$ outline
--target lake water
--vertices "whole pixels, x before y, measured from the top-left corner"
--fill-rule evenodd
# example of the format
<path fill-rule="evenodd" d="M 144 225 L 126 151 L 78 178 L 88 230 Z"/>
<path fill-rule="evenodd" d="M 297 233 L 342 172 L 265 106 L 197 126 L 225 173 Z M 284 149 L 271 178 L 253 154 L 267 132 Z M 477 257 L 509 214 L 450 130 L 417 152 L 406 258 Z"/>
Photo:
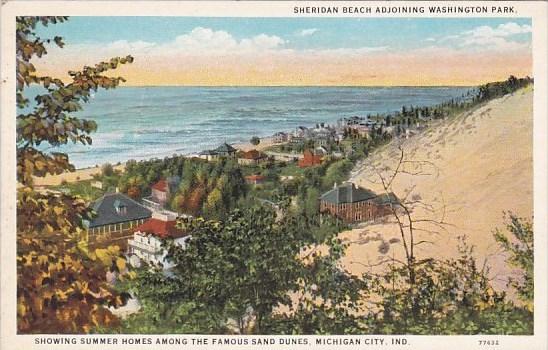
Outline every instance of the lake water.
<path fill-rule="evenodd" d="M 342 117 L 399 111 L 402 105 L 428 106 L 459 97 L 470 88 L 443 87 L 439 88 L 394 87 L 241 87 L 122 87 L 118 89 L 98 92 L 90 102 L 84 105 L 84 110 L 77 113 L 79 117 L 96 120 L 99 129 L 92 136 L 94 145 L 88 146 L 70 144 L 56 149 L 68 153 L 71 161 L 78 168 L 87 167 L 102 163 L 144 159 L 169 156 L 173 154 L 193 154 L 205 149 L 213 148 L 225 141 L 229 143 L 247 142 L 253 136 L 268 136 L 278 131 L 291 131 L 298 126 L 312 126 L 319 122 L 334 123 Z"/>

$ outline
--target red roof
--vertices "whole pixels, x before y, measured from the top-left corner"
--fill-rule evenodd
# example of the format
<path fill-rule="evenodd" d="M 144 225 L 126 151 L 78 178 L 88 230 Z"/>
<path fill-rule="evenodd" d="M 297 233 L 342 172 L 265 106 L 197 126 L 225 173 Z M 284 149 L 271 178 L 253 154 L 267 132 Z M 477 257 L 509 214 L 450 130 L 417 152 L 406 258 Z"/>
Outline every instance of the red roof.
<path fill-rule="evenodd" d="M 261 182 L 265 180 L 265 176 L 259 175 L 252 175 L 248 176 L 245 176 L 245 180 L 252 183 Z"/>
<path fill-rule="evenodd" d="M 162 179 L 156 183 L 153 186 L 152 184 L 152 189 L 154 189 L 159 191 L 166 192 L 168 191 L 168 184 L 166 180 Z"/>
<path fill-rule="evenodd" d="M 241 157 L 242 158 L 246 159 L 257 160 L 265 157 L 264 156 L 264 155 L 258 151 L 254 149 L 243 153 Z"/>
<path fill-rule="evenodd" d="M 165 221 L 154 218 L 150 218 L 142 224 L 138 226 L 134 229 L 134 232 L 138 232 L 137 231 L 157 236 L 161 238 L 168 238 L 166 237 L 179 238 L 184 236 L 187 234 L 182 230 L 175 227 L 176 223 L 176 220 L 169 221 Z"/>

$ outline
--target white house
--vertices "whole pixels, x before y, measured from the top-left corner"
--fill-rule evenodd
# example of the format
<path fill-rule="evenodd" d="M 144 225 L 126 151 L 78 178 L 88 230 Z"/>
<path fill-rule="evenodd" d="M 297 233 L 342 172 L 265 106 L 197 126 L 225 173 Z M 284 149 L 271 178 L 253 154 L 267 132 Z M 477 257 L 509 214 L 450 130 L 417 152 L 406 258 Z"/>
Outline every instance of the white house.
<path fill-rule="evenodd" d="M 167 261 L 167 253 L 166 249 L 162 247 L 162 240 L 166 238 L 173 238 L 175 243 L 184 248 L 187 241 L 191 238 L 184 231 L 176 227 L 176 214 L 167 212 L 154 212 L 151 218 L 146 221 L 141 225 L 135 228 L 133 238 L 128 239 L 128 254 L 130 263 L 135 267 L 139 267 L 143 261 L 151 265 L 161 266 L 164 270 L 173 267 L 173 264 Z"/>

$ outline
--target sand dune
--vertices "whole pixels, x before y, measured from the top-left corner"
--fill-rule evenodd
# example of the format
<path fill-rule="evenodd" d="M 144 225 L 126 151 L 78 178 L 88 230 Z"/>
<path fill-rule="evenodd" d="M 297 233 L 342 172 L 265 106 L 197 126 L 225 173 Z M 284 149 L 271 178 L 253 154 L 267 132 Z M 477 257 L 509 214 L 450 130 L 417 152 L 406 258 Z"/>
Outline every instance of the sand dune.
<path fill-rule="evenodd" d="M 421 172 L 431 175 L 401 174 L 394 180 L 393 190 L 400 197 L 410 191 L 412 197 L 434 207 L 430 209 L 416 208 L 413 213 L 414 218 L 421 218 L 439 220 L 443 217 L 447 224 L 439 227 L 426 221 L 416 225 L 421 229 L 435 232 L 417 231 L 417 241 L 423 239 L 433 243 L 421 244 L 416 254 L 420 257 L 453 257 L 458 255 L 458 236 L 466 234 L 468 243 L 475 246 L 475 254 L 481 264 L 486 260 L 496 285 L 502 288 L 506 279 L 512 272 L 504 262 L 505 258 L 493 238 L 492 233 L 495 228 L 504 228 L 503 211 L 512 211 L 520 216 L 532 218 L 533 212 L 533 118 L 532 114 L 533 94 L 530 88 L 490 102 L 472 112 L 466 113 L 450 120 L 440 122 L 420 134 L 401 143 L 406 160 L 431 162 L 418 171 L 416 163 L 409 163 L 404 169 L 414 173 Z M 370 267 L 387 257 L 403 258 L 403 249 L 400 243 L 392 243 L 386 256 L 378 252 L 380 242 L 400 238 L 396 224 L 386 223 L 374 223 L 340 234 L 350 245 L 343 263 L 348 270 L 357 274 L 380 267 Z M 351 180 L 364 187 L 382 191 L 377 171 L 383 167 L 394 167 L 399 151 L 395 141 L 372 155 L 365 163 L 355 169 Z"/>

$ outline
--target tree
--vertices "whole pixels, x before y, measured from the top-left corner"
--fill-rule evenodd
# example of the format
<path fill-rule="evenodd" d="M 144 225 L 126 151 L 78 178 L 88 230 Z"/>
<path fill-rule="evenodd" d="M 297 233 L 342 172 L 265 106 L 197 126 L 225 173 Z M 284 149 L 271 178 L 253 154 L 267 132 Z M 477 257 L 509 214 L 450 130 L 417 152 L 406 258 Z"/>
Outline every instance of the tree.
<path fill-rule="evenodd" d="M 299 267 L 299 261 L 295 258 L 300 249 L 301 233 L 298 229 L 294 218 L 287 218 L 281 223 L 277 223 L 275 212 L 263 207 L 255 207 L 244 211 L 234 210 L 223 222 L 200 219 L 182 219 L 180 224 L 192 237 L 184 249 L 167 241 L 168 255 L 176 265 L 173 270 L 173 277 L 167 280 L 161 276 L 161 272 L 150 275 L 143 275 L 132 284 L 137 296 L 146 301 L 166 301 L 159 307 L 167 319 L 159 322 L 172 322 L 170 311 L 192 303 L 192 312 L 202 313 L 206 312 L 215 320 L 222 319 L 225 328 L 229 328 L 232 319 L 237 326 L 235 331 L 242 333 L 261 333 L 264 322 L 279 304 L 286 304 L 290 302 L 288 291 L 294 288 Z M 209 333 L 214 331 L 210 328 L 202 328 L 197 333 Z"/>
<path fill-rule="evenodd" d="M 134 199 L 139 199 L 141 196 L 141 189 L 144 185 L 144 182 L 141 176 L 131 176 L 127 181 L 126 187 L 127 186 L 126 192 L 128 196 Z"/>
<path fill-rule="evenodd" d="M 114 174 L 114 170 L 112 164 L 108 163 L 106 163 L 102 165 L 101 169 L 101 173 L 103 177 L 106 177 L 111 176 Z"/>
<path fill-rule="evenodd" d="M 510 235 L 498 229 L 495 230 L 494 237 L 508 255 L 508 263 L 522 270 L 522 280 L 509 279 L 508 285 L 515 288 L 521 300 L 525 302 L 527 308 L 532 312 L 534 305 L 534 241 L 533 228 L 531 222 L 512 213 L 508 213 L 504 215 L 508 222 L 506 228 Z"/>
<path fill-rule="evenodd" d="M 257 146 L 260 142 L 260 138 L 256 136 L 253 136 L 250 140 L 250 142 L 252 145 Z"/>
<path fill-rule="evenodd" d="M 313 187 L 311 187 L 306 190 L 306 196 L 304 204 L 304 212 L 308 218 L 317 217 L 319 213 L 319 205 L 320 193 L 318 189 Z"/>
<path fill-rule="evenodd" d="M 125 262 L 121 257 L 121 252 L 115 248 L 90 252 L 79 243 L 85 234 L 84 220 L 90 220 L 92 213 L 81 198 L 62 194 L 38 193 L 33 188 L 33 176 L 42 176 L 75 170 L 66 154 L 52 151 L 48 152 L 38 146 L 45 143 L 51 145 L 51 149 L 70 142 L 91 145 L 93 139 L 88 135 L 96 129 L 95 122 L 74 117 L 70 114 L 82 109 L 82 103 L 88 102 L 91 91 L 114 88 L 124 79 L 120 77 L 110 77 L 102 74 L 118 65 L 133 62 L 133 57 L 114 58 L 107 62 L 102 62 L 92 67 L 86 66 L 80 71 L 68 71 L 72 81 L 68 84 L 54 77 L 37 75 L 32 59 L 47 54 L 46 45 L 51 42 L 60 47 L 64 46 L 62 38 L 42 39 L 35 33 L 36 25 L 47 25 L 66 21 L 68 17 L 16 17 L 16 72 L 17 76 L 16 99 L 18 108 L 28 107 L 29 101 L 24 95 L 25 88 L 32 84 L 41 85 L 47 92 L 35 96 L 36 106 L 29 112 L 23 112 L 17 116 L 17 179 L 19 183 L 17 199 L 17 226 L 18 330 L 23 333 L 72 333 L 87 332 L 100 325 L 113 326 L 117 319 L 104 307 L 110 305 L 122 305 L 126 295 L 116 293 L 107 281 L 107 273 L 116 274 L 125 272 Z"/>
<path fill-rule="evenodd" d="M 224 205 L 223 198 L 223 194 L 219 188 L 215 188 L 208 194 L 207 199 L 204 204 L 203 212 L 208 214 L 209 217 L 221 218 L 223 215 L 225 210 Z"/>

